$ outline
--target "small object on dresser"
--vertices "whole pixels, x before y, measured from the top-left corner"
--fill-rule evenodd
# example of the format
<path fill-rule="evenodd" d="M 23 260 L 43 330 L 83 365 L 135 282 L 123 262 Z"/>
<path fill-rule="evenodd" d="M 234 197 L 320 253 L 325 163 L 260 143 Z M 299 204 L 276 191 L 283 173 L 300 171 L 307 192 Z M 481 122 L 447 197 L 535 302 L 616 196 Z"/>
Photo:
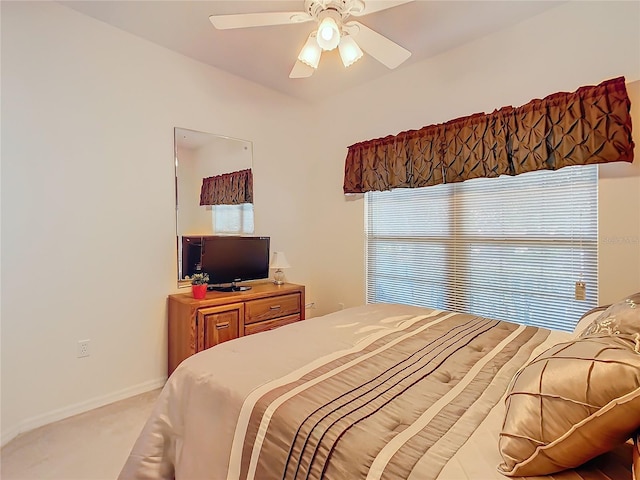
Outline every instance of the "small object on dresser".
<path fill-rule="evenodd" d="M 207 291 L 209 276 L 207 273 L 196 273 L 191 277 L 192 292 L 193 298 L 197 299 L 201 299 L 205 298 Z"/>
<path fill-rule="evenodd" d="M 285 279 L 283 270 L 281 269 L 290 268 L 289 264 L 284 253 L 285 252 L 274 252 L 270 265 L 270 269 L 271 268 L 277 269 L 274 273 L 274 278 L 273 283 L 277 285 L 283 285 Z"/>

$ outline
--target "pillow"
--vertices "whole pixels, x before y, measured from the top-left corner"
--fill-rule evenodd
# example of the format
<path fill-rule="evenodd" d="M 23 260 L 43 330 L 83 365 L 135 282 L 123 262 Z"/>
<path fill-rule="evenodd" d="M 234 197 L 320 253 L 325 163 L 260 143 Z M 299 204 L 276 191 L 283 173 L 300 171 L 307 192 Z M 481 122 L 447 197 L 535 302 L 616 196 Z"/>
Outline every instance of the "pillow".
<path fill-rule="evenodd" d="M 640 480 L 640 429 L 634 436 L 634 441 L 635 443 L 633 457 L 633 480 Z"/>
<path fill-rule="evenodd" d="M 575 327 L 573 333 L 573 337 L 577 337 L 593 323 L 595 319 L 597 319 L 610 305 L 600 306 L 593 308 L 582 315 Z"/>
<path fill-rule="evenodd" d="M 580 335 L 582 337 L 599 334 L 618 335 L 622 334 L 631 336 L 640 335 L 640 292 L 611 305 L 588 326 Z"/>
<path fill-rule="evenodd" d="M 633 341 L 625 336 L 595 336 L 576 339 L 553 346 L 526 365 L 515 375 L 507 393 L 505 418 L 499 441 L 499 448 L 503 461 L 497 469 L 506 476 L 527 476 L 544 475 L 575 467 L 627 441 L 640 426 L 640 355 L 634 351 Z"/>

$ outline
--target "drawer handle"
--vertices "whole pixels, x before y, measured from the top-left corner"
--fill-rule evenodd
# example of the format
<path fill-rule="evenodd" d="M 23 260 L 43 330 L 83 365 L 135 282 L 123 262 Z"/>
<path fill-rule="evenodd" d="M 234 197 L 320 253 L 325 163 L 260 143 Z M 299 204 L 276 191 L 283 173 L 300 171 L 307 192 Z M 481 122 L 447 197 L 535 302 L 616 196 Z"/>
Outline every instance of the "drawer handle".
<path fill-rule="evenodd" d="M 229 326 L 229 322 L 225 322 L 225 323 L 216 324 L 216 329 L 221 329 L 230 327 Z"/>
<path fill-rule="evenodd" d="M 278 310 L 282 307 L 279 305 L 273 305 L 275 306 L 271 306 L 270 309 L 271 310 Z"/>

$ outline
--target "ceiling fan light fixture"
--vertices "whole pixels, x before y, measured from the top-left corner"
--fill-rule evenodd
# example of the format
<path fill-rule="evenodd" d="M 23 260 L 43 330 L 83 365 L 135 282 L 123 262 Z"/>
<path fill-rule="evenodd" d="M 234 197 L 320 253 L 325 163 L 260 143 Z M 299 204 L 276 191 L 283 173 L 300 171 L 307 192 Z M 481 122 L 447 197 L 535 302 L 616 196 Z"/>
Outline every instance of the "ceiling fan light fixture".
<path fill-rule="evenodd" d="M 307 65 L 316 69 L 318 68 L 320 58 L 322 51 L 316 40 L 315 36 L 312 33 L 307 40 L 298 57 L 298 61 L 299 60 Z"/>
<path fill-rule="evenodd" d="M 324 11 L 319 17 L 321 20 L 318 28 L 317 41 L 318 45 L 324 50 L 329 51 L 335 49 L 340 42 L 341 33 L 338 22 L 341 22 L 341 16 L 337 11 L 330 9 Z"/>
<path fill-rule="evenodd" d="M 370 14 L 418 0 L 296 0 L 305 5 L 301 11 L 271 11 L 248 13 L 210 15 L 209 19 L 217 29 L 230 29 L 312 22 L 315 28 L 306 40 L 289 74 L 289 78 L 306 78 L 311 76 L 318 67 L 322 52 L 339 48 L 341 59 L 346 68 L 363 57 L 363 50 L 370 56 L 390 69 L 396 68 L 411 56 L 411 52 L 402 46 L 378 32 L 351 18 Z"/>
<path fill-rule="evenodd" d="M 362 51 L 353 38 L 349 35 L 344 35 L 339 44 L 339 51 L 341 59 L 345 67 L 348 67 L 364 56 Z"/>

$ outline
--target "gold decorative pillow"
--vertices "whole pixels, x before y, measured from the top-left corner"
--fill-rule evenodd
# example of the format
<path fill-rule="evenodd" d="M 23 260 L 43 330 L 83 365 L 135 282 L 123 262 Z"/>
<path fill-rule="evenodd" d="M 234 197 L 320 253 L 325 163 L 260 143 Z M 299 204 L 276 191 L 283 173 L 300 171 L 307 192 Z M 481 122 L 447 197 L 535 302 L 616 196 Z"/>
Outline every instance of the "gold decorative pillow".
<path fill-rule="evenodd" d="M 640 355 L 634 349 L 634 342 L 627 336 L 610 336 L 603 335 L 576 339 L 552 347 L 525 366 L 514 376 L 506 398 L 506 412 L 498 447 L 503 460 L 497 469 L 506 476 L 527 476 L 544 475 L 575 467 L 627 441 L 640 426 Z"/>
<path fill-rule="evenodd" d="M 599 318 L 602 314 L 610 305 L 604 306 L 598 306 L 591 309 L 583 314 L 579 320 L 574 328 L 573 335 L 574 338 L 580 336 L 585 330 L 591 326 L 595 319 Z"/>
<path fill-rule="evenodd" d="M 640 480 L 640 429 L 634 436 L 634 440 L 635 444 L 634 446 L 633 461 L 633 480 Z"/>
<path fill-rule="evenodd" d="M 611 305 L 588 326 L 580 335 L 582 337 L 599 334 L 640 336 L 640 292 Z"/>

